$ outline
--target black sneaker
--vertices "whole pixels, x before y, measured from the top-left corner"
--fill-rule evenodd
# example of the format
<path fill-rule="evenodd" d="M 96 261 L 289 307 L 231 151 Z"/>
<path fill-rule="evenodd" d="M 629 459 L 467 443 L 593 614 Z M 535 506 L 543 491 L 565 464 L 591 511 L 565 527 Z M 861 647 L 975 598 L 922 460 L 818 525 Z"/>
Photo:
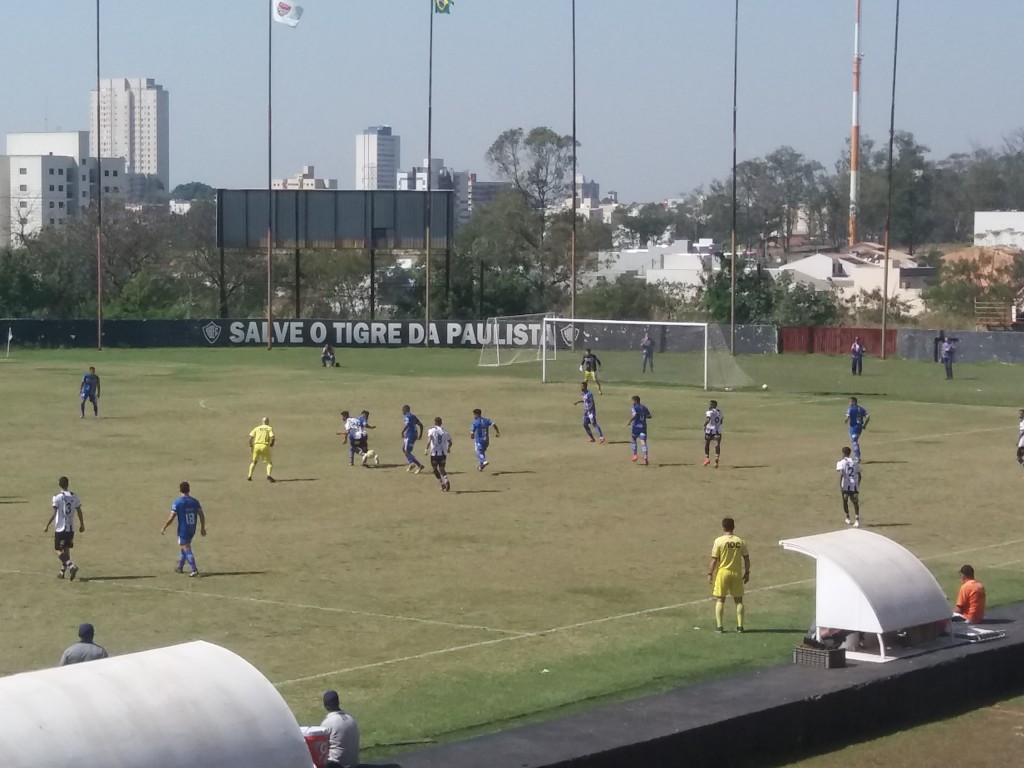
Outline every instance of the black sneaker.
<path fill-rule="evenodd" d="M 79 569 L 76 565 L 72 565 L 69 569 L 69 580 L 74 581 L 77 575 Z"/>
<path fill-rule="evenodd" d="M 736 628 L 736 632 L 741 634 L 744 633 L 744 629 L 741 625 Z"/>
<path fill-rule="evenodd" d="M 724 633 L 724 629 L 721 627 L 716 627 L 715 632 L 716 633 L 720 634 Z"/>

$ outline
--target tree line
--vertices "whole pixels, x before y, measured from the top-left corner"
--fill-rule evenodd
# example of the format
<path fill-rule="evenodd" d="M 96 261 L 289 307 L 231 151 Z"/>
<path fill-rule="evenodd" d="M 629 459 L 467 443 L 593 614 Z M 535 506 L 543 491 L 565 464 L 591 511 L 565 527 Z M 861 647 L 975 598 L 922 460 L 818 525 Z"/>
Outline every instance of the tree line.
<path fill-rule="evenodd" d="M 623 243 L 642 246 L 666 236 L 729 243 L 733 221 L 731 177 L 715 179 L 688 192 L 674 207 L 656 203 L 623 205 L 610 222 L 571 218 L 573 139 L 546 127 L 503 131 L 485 155 L 493 173 L 510 187 L 457 232 L 450 259 L 433 259 L 430 276 L 432 315 L 468 319 L 551 311 L 567 312 L 573 287 L 572 254 L 576 254 L 576 315 L 624 319 L 725 320 L 729 317 L 729 261 L 707 274 L 695 292 L 624 276 L 608 282 L 586 279 L 598 266 L 599 254 Z M 96 218 L 92 211 L 20 239 L 17 246 L 0 251 L 0 316 L 52 318 L 91 316 L 95 311 L 97 283 L 102 283 L 105 317 L 155 318 L 223 316 L 258 317 L 266 313 L 266 253 L 226 251 L 223 260 L 215 242 L 215 208 L 210 187 L 194 181 L 173 191 L 172 195 L 195 198 L 187 215 L 172 215 L 163 207 L 104 210 L 99 281 L 95 242 Z M 965 243 L 971 238 L 974 210 L 1024 209 L 1024 133 L 1021 129 L 996 149 L 978 149 L 935 161 L 911 133 L 899 132 L 894 137 L 891 244 L 913 251 L 923 243 Z M 848 148 L 830 170 L 787 146 L 737 165 L 736 218 L 739 250 L 753 254 L 770 245 L 778 253 L 788 253 L 798 228 L 823 249 L 845 243 L 849 178 Z M 369 255 L 365 252 L 307 252 L 297 286 L 290 253 L 273 254 L 275 314 L 351 318 L 370 314 Z M 881 318 L 881 295 L 845 297 L 770 277 L 755 258 L 739 259 L 737 320 L 786 324 L 821 324 Z M 924 295 L 930 308 L 968 315 L 976 298 L 1009 298 L 1024 285 L 1024 262 L 1005 265 L 958 264 L 940 267 L 940 280 Z M 427 277 L 422 266 L 402 268 L 404 253 L 378 253 L 375 287 L 378 315 L 403 318 L 423 316 Z M 861 239 L 881 241 L 885 224 L 887 148 L 862 138 L 859 222 Z M 923 263 L 940 265 L 939 252 L 917 253 Z M 898 320 L 907 307 L 890 302 L 889 316 Z M 985 269 L 998 279 L 978 279 Z"/>

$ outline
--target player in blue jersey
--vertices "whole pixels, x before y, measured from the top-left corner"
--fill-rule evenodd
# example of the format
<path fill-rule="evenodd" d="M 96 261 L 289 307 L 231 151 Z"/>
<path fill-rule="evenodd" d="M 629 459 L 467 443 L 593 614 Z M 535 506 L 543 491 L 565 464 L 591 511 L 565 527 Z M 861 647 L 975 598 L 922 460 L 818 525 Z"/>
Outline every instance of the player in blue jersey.
<path fill-rule="evenodd" d="M 402 405 L 403 419 L 402 434 L 402 449 L 407 461 L 407 472 L 415 470 L 416 475 L 423 471 L 423 466 L 414 455 L 415 442 L 423 436 L 423 423 L 412 413 L 409 405 Z"/>
<path fill-rule="evenodd" d="M 649 462 L 648 447 L 647 422 L 652 416 L 649 409 L 641 403 L 639 396 L 632 396 L 631 416 L 627 424 L 631 429 L 632 462 L 636 462 L 638 458 L 638 442 L 642 450 L 643 465 L 647 466 Z"/>
<path fill-rule="evenodd" d="M 596 441 L 591 428 L 596 429 L 600 443 L 605 443 L 603 432 L 596 419 L 596 405 L 593 393 L 588 390 L 588 383 L 585 381 L 581 383 L 581 392 L 580 399 L 574 402 L 574 405 L 583 404 L 583 427 L 588 437 L 588 441 L 592 443 Z"/>
<path fill-rule="evenodd" d="M 489 446 L 489 433 L 492 426 L 496 437 L 500 437 L 500 431 L 498 425 L 490 419 L 483 416 L 481 409 L 473 409 L 474 418 L 471 424 L 471 439 L 473 440 L 478 461 L 478 470 L 482 471 L 490 463 L 486 458 L 486 452 Z"/>
<path fill-rule="evenodd" d="M 849 433 L 851 442 L 853 447 L 854 461 L 860 462 L 861 458 L 861 453 L 859 441 L 862 432 L 866 427 L 870 419 L 867 411 L 863 407 L 859 405 L 856 397 L 851 397 L 849 401 L 849 406 L 844 421 L 849 427 Z"/>
<path fill-rule="evenodd" d="M 80 400 L 81 418 L 85 417 L 85 404 L 87 400 L 91 402 L 94 414 L 94 418 L 98 418 L 98 400 L 100 396 L 100 377 L 97 375 L 94 367 L 90 367 L 87 372 L 82 377 L 80 389 Z"/>
<path fill-rule="evenodd" d="M 190 486 L 188 482 L 180 482 L 179 490 L 182 495 L 172 502 L 170 514 L 165 522 L 161 531 L 161 536 L 173 522 L 177 519 L 178 542 L 180 549 L 179 559 L 175 569 L 176 573 L 182 573 L 186 562 L 190 567 L 190 577 L 198 577 L 199 573 L 194 555 L 191 546 L 198 525 L 201 536 L 206 536 L 205 515 L 199 501 L 190 495 Z"/>

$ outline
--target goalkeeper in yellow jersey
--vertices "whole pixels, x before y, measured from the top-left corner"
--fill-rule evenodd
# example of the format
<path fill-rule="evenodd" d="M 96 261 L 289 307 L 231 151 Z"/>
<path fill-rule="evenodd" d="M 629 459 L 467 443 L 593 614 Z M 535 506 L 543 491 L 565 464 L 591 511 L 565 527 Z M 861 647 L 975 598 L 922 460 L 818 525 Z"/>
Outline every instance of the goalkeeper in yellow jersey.
<path fill-rule="evenodd" d="M 275 437 L 268 417 L 263 417 L 261 424 L 252 429 L 249 435 L 249 445 L 252 450 L 252 459 L 249 467 L 247 480 L 251 481 L 255 467 L 260 460 L 266 464 L 267 481 L 276 482 L 272 474 L 272 459 L 271 452 L 275 442 Z"/>

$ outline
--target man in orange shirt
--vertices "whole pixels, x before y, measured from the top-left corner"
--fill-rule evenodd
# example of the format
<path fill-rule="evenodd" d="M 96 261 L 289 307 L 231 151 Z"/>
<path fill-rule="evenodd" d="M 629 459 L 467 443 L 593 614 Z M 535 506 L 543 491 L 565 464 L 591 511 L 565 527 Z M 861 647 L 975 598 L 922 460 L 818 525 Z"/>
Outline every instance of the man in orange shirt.
<path fill-rule="evenodd" d="M 981 623 L 984 619 L 986 600 L 985 586 L 975 579 L 974 567 L 966 563 L 959 571 L 962 583 L 958 595 L 956 603 L 956 612 L 968 622 L 973 623 Z"/>

